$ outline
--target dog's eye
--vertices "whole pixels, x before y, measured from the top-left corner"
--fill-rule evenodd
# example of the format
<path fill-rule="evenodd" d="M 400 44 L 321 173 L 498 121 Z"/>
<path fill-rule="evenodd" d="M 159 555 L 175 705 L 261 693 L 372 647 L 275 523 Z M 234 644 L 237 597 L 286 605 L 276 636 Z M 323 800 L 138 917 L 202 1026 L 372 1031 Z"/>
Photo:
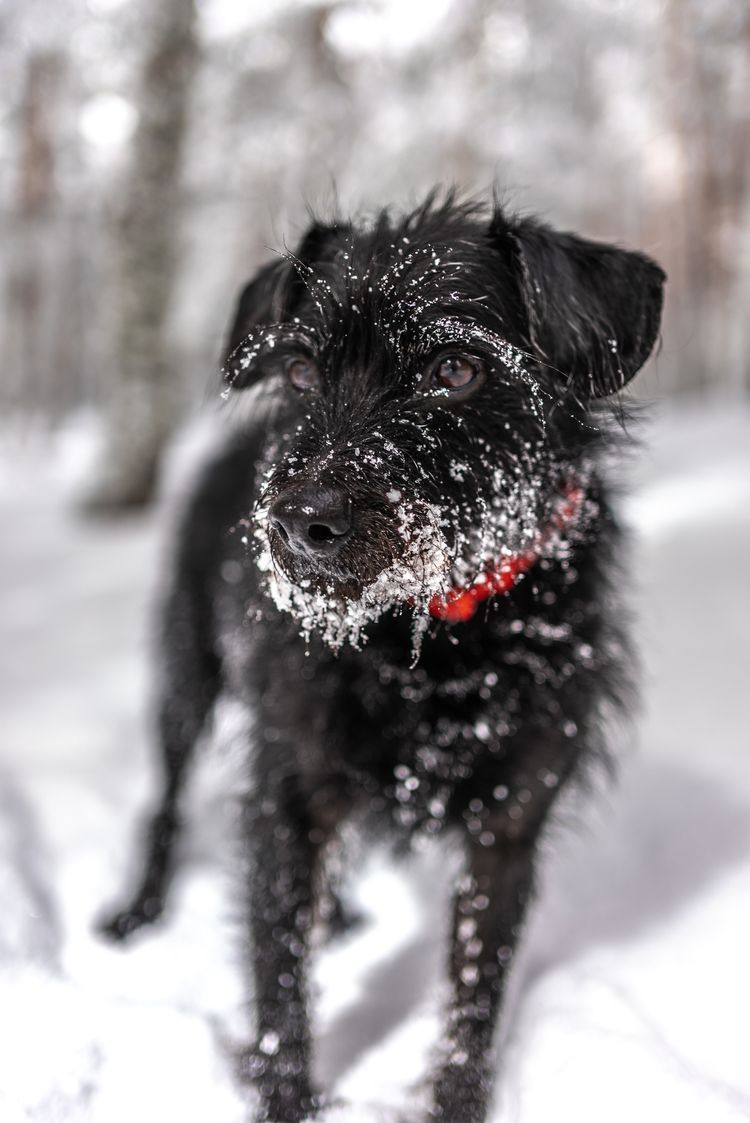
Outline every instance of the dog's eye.
<path fill-rule="evenodd" d="M 470 357 L 456 354 L 444 356 L 428 371 L 427 387 L 437 388 L 454 392 L 466 390 L 474 384 L 480 382 L 483 371 L 483 367 L 479 361 Z"/>
<path fill-rule="evenodd" d="M 448 356 L 441 361 L 434 372 L 434 379 L 437 384 L 448 389 L 459 389 L 465 387 L 477 376 L 477 366 L 465 358 L 458 356 Z"/>
<path fill-rule="evenodd" d="M 298 357 L 288 360 L 286 367 L 286 372 L 289 379 L 294 388 L 300 391 L 305 391 L 318 388 L 320 384 L 320 376 L 317 366 L 313 360 L 305 357 Z"/>

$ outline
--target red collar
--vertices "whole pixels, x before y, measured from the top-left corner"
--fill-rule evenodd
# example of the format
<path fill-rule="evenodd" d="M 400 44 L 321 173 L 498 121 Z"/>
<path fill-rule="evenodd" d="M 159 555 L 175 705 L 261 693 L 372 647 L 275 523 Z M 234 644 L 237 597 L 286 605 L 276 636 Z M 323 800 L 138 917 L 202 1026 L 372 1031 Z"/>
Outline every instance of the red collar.
<path fill-rule="evenodd" d="M 585 495 L 584 489 L 579 483 L 568 481 L 555 499 L 549 520 L 543 529 L 537 532 L 533 544 L 524 552 L 505 556 L 481 572 L 469 587 L 451 587 L 446 594 L 434 594 L 429 603 L 429 612 L 432 617 L 452 623 L 467 621 L 474 616 L 480 604 L 495 595 L 503 595 L 509 592 L 562 532 L 579 520 Z"/>

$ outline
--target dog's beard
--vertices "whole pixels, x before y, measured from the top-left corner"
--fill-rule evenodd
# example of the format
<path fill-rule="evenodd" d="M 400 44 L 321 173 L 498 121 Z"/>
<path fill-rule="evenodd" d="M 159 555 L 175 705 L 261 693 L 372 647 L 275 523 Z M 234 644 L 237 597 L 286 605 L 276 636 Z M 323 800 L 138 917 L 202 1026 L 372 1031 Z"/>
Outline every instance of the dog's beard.
<path fill-rule="evenodd" d="M 343 562 L 336 560 L 327 573 L 284 550 L 268 526 L 266 507 L 255 512 L 258 525 L 256 536 L 260 546 L 257 564 L 266 575 L 267 591 L 279 610 L 289 613 L 300 624 L 300 632 L 307 642 L 314 632 L 336 653 L 346 643 L 359 650 L 367 640 L 366 627 L 388 612 L 407 609 L 413 613 L 413 657 L 418 658 L 422 637 L 429 621 L 428 609 L 431 597 L 448 589 L 452 567 L 452 551 L 443 529 L 444 517 L 436 506 L 421 502 L 400 502 L 395 506 L 389 534 L 383 536 L 376 550 L 366 536 L 357 547 L 365 561 L 357 565 L 356 554 Z"/>
<path fill-rule="evenodd" d="M 413 657 L 418 658 L 423 634 L 429 621 L 428 608 L 432 595 L 445 592 L 450 582 L 451 550 L 441 527 L 441 511 L 429 503 L 404 503 L 395 506 L 390 549 L 374 551 L 365 538 L 359 546 L 367 560 L 363 566 L 357 566 L 356 561 L 331 566 L 331 572 L 324 572 L 282 550 L 268 526 L 265 508 L 257 511 L 258 568 L 266 574 L 266 588 L 277 608 L 290 614 L 300 625 L 300 631 L 306 642 L 315 632 L 335 652 L 347 643 L 358 650 L 367 642 L 365 628 L 387 612 L 407 610 L 413 613 Z"/>
<path fill-rule="evenodd" d="M 491 485 L 480 501 L 465 505 L 466 529 L 455 530 L 456 514 L 423 500 L 397 501 L 390 516 L 374 515 L 355 541 L 321 569 L 311 561 L 289 551 L 269 525 L 265 503 L 256 510 L 257 565 L 266 576 L 266 591 L 279 610 L 289 613 L 300 625 L 300 632 L 307 642 L 315 632 L 336 653 L 346 643 L 359 650 L 367 640 L 365 628 L 388 612 L 407 610 L 412 613 L 412 656 L 416 663 L 429 621 L 429 605 L 434 595 L 443 595 L 452 587 L 468 587 L 487 569 L 509 555 L 530 547 L 537 533 L 543 483 L 541 476 L 513 474 L 496 467 L 485 474 Z M 450 543 L 444 528 L 452 527 Z"/>

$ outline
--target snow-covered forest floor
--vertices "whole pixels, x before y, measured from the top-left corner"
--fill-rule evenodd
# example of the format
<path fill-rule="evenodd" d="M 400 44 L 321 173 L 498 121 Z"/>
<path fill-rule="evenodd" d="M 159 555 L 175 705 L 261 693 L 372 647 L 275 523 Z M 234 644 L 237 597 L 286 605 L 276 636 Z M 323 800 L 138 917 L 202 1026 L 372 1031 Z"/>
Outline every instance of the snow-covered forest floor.
<path fill-rule="evenodd" d="M 92 920 L 125 884 L 137 817 L 151 795 L 155 778 L 147 743 L 149 615 L 166 551 L 165 511 L 108 524 L 80 521 L 70 511 L 67 482 L 80 441 L 0 440 L 0 1091 L 2 1123 L 239 1123 L 244 1114 L 231 1080 L 230 1050 L 243 1031 L 243 1009 L 231 824 L 240 737 L 227 714 L 216 744 L 206 748 L 192 796 L 191 828 L 169 918 L 123 950 L 103 945 L 92 933 Z M 513 981 L 493 1123 L 718 1122 L 750 1119 L 750 739 L 747 732 L 750 673 L 750 411 L 739 407 L 668 411 L 651 426 L 627 512 L 639 535 L 631 566 L 644 670 L 644 713 L 623 760 L 619 782 L 566 813 L 548 842 L 541 887 Z M 322 953 L 317 973 L 321 1076 L 352 1103 L 346 1123 L 389 1119 L 423 1064 L 435 1025 L 436 981 L 441 959 L 442 856 L 426 853 L 399 870 L 380 858 L 371 862 L 356 893 L 372 921 Z"/>

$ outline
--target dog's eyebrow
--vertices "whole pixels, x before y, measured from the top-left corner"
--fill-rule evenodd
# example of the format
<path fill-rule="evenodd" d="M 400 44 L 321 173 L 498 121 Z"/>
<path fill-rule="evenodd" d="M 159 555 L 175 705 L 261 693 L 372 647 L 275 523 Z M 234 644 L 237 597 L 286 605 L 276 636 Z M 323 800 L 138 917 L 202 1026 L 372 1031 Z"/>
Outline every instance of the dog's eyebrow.
<path fill-rule="evenodd" d="M 543 398 L 552 398 L 550 391 L 545 388 L 529 368 L 529 362 L 537 362 L 534 356 L 513 344 L 491 329 L 476 323 L 469 322 L 457 316 L 443 315 L 431 321 L 422 329 L 421 338 L 432 349 L 439 346 L 457 344 L 475 346 L 479 344 L 496 354 L 514 377 L 514 381 L 520 381 L 529 392 L 532 408 L 544 427 L 545 419 Z"/>
<path fill-rule="evenodd" d="M 560 377 L 564 377 L 564 373 L 552 364 L 543 360 L 537 355 L 513 344 L 494 330 L 475 323 L 468 322 L 458 317 L 442 316 L 431 323 L 436 326 L 445 327 L 452 330 L 453 334 L 446 342 L 454 342 L 458 336 L 459 341 L 468 343 L 477 342 L 489 347 L 498 353 L 506 364 L 525 381 L 532 380 L 537 384 L 540 394 L 551 396 L 547 390 L 524 364 L 540 367 Z"/>
<path fill-rule="evenodd" d="M 318 348 L 319 344 L 314 327 L 303 326 L 299 318 L 289 321 L 283 321 L 265 325 L 257 325 L 251 329 L 229 355 L 221 369 L 224 385 L 220 395 L 225 401 L 234 384 L 252 365 L 257 359 L 266 353 L 292 346 L 314 351 Z"/>
<path fill-rule="evenodd" d="M 470 346 L 478 344 L 496 353 L 505 364 L 522 376 L 533 378 L 525 363 L 534 358 L 491 329 L 457 316 L 443 314 L 427 322 L 421 330 L 421 337 L 432 346 L 438 346 L 444 343 L 458 343 Z"/>

